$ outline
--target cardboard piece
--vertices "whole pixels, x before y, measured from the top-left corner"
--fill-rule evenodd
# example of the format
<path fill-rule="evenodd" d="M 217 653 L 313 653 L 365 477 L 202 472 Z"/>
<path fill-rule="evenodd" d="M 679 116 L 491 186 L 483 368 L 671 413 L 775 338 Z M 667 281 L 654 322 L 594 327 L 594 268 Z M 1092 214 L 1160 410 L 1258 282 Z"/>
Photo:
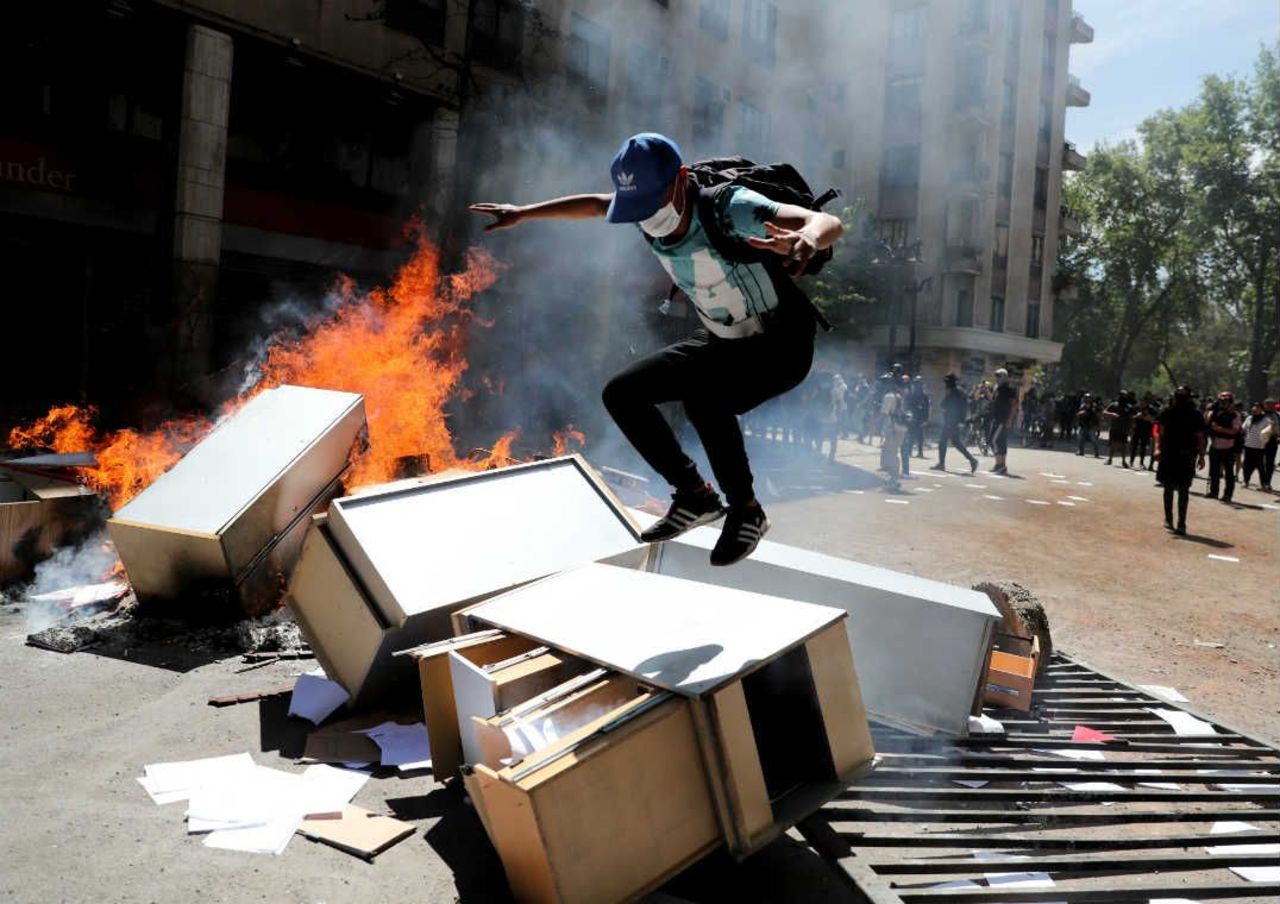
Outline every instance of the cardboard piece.
<path fill-rule="evenodd" d="M 297 831 L 304 837 L 327 844 L 358 857 L 371 861 L 378 854 L 412 834 L 415 830 L 413 825 L 390 817 L 376 814 L 362 808 L 348 804 L 342 808 L 339 819 L 320 819 L 313 817 L 305 818 Z"/>
<path fill-rule="evenodd" d="M 52 479 L 28 472 L 10 471 L 0 461 L 0 586 L 12 581 L 31 577 L 38 562 L 50 556 L 59 545 L 80 533 L 93 522 L 101 502 L 95 493 L 82 486 Z"/>
<path fill-rule="evenodd" d="M 334 503 L 330 515 L 313 519 L 285 600 L 328 675 L 349 690 L 357 706 L 418 685 L 412 659 L 391 654 L 458 634 L 451 622 L 453 612 L 567 565 L 580 565 L 601 556 L 639 567 L 648 552 L 629 516 L 585 462 L 572 456 L 479 473 L 454 472 L 369 488 Z"/>
<path fill-rule="evenodd" d="M 728 569 L 709 565 L 709 552 L 719 537 L 720 525 L 702 527 L 654 547 L 647 568 L 653 572 L 725 587 L 748 590 L 841 609 L 849 615 L 845 625 L 867 711 L 882 720 L 911 731 L 965 735 L 969 716 L 980 693 L 991 632 L 1000 615 L 984 593 L 765 540 L 748 558 Z M 643 527 L 655 520 L 652 515 L 632 509 L 632 515 Z"/>
<path fill-rule="evenodd" d="M 221 423 L 173 467 L 122 508 L 108 521 L 108 529 L 140 601 L 179 602 L 195 591 L 229 588 L 245 612 L 254 616 L 277 605 L 281 589 L 298 558 L 309 515 L 323 508 L 338 491 L 353 446 L 366 428 L 361 395 L 286 385 L 263 392 Z"/>
<path fill-rule="evenodd" d="M 1038 637 L 1025 638 L 1007 634 L 998 634 L 997 639 L 1000 649 L 992 649 L 983 692 L 983 702 L 991 705 L 1002 706 L 1025 712 L 1030 710 L 1035 677 L 1039 666 L 1040 650 Z"/>

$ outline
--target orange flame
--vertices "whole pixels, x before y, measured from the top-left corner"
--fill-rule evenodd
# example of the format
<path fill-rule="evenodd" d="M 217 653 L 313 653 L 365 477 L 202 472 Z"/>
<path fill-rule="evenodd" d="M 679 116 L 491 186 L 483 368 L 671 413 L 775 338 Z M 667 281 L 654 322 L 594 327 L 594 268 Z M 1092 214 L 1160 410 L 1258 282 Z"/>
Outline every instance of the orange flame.
<path fill-rule="evenodd" d="M 300 338 L 276 337 L 261 366 L 259 378 L 249 390 L 223 405 L 217 416 L 231 414 L 260 391 L 287 383 L 363 394 L 369 433 L 369 448 L 354 459 L 347 488 L 394 479 L 402 460 L 424 460 L 432 472 L 452 468 L 482 469 L 512 463 L 516 432 L 506 434 L 484 453 L 461 458 L 454 449 L 444 406 L 461 392 L 460 381 L 467 367 L 464 351 L 471 314 L 466 303 L 493 284 L 502 267 L 480 248 L 468 251 L 464 271 L 441 278 L 439 255 L 419 222 L 409 226 L 417 248 L 390 286 L 361 294 L 350 279 L 339 279 L 332 309 L 314 319 Z M 63 452 L 92 450 L 97 453 L 98 467 L 86 470 L 86 481 L 117 509 L 168 469 L 214 425 L 212 417 L 171 421 L 148 433 L 124 430 L 102 436 L 93 428 L 94 409 L 60 405 L 34 424 L 12 430 L 8 445 L 17 448 L 40 446 Z M 569 441 L 557 434 L 556 452 L 561 455 Z M 566 435 L 581 444 L 586 438 L 570 427 Z"/>
<path fill-rule="evenodd" d="M 575 451 L 580 451 L 586 445 L 586 437 L 584 433 L 576 429 L 572 425 L 568 425 L 564 430 L 553 432 L 553 443 L 552 456 L 559 456 L 565 455 Z"/>

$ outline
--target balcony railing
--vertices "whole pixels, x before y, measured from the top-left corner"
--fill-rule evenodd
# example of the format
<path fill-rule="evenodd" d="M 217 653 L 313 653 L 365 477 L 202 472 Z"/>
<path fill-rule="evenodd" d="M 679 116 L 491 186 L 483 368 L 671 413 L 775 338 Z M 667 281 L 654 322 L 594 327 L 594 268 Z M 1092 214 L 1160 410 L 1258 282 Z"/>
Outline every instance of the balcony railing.
<path fill-rule="evenodd" d="M 1071 106 L 1084 107 L 1089 105 L 1091 100 L 1091 94 L 1083 88 L 1078 77 L 1069 74 L 1067 81 L 1066 98 L 1066 105 Z"/>
<path fill-rule="evenodd" d="M 1077 214 L 1070 208 L 1064 205 L 1060 207 L 1059 218 L 1059 228 L 1062 233 L 1074 236 L 1080 236 L 1082 232 L 1081 222 Z"/>
<path fill-rule="evenodd" d="M 949 242 L 946 249 L 946 272 L 974 274 L 981 274 L 983 250 L 972 243 L 961 240 Z"/>
<path fill-rule="evenodd" d="M 1086 168 L 1087 162 L 1087 158 L 1078 152 L 1074 144 L 1068 141 L 1063 144 L 1062 169 L 1067 170 L 1082 171 Z"/>
<path fill-rule="evenodd" d="M 1094 29 L 1085 20 L 1083 14 L 1074 11 L 1071 18 L 1070 43 L 1091 43 L 1094 38 Z"/>

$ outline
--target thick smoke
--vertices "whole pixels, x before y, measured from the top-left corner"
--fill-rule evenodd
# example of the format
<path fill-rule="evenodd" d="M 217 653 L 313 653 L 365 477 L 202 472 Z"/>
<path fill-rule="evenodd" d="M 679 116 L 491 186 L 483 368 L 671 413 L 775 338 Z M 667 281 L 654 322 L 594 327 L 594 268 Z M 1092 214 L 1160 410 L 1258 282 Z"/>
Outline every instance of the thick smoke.
<path fill-rule="evenodd" d="M 120 562 L 105 526 L 77 545 L 60 547 L 53 555 L 36 566 L 34 579 L 21 590 L 20 597 L 28 598 L 83 585 L 104 582 Z M 27 633 L 36 633 L 67 619 L 69 611 L 58 605 L 30 603 L 26 609 Z"/>

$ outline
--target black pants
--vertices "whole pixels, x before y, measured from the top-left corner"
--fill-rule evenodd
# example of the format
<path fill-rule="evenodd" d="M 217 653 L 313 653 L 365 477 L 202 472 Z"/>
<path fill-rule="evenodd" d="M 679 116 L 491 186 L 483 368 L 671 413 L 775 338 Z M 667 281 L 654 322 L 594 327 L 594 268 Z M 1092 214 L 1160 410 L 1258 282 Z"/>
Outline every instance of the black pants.
<path fill-rule="evenodd" d="M 1244 451 L 1243 468 L 1243 480 L 1246 484 L 1250 482 L 1253 472 L 1258 471 L 1260 485 L 1266 486 L 1268 479 L 1265 463 L 1265 448 L 1254 448 L 1246 447 Z"/>
<path fill-rule="evenodd" d="M 1099 449 L 1096 429 L 1090 426 L 1080 425 L 1078 434 L 1077 455 L 1083 455 L 1086 443 L 1091 443 L 1093 449 L 1094 457 L 1097 458 L 1099 454 Z"/>
<path fill-rule="evenodd" d="M 908 427 L 907 439 L 908 455 L 913 447 L 917 449 L 919 458 L 924 456 L 924 445 L 925 441 L 924 437 L 925 427 L 923 421 L 914 421 Z"/>
<path fill-rule="evenodd" d="M 1189 488 L 1186 484 L 1175 487 L 1171 485 L 1164 486 L 1163 493 L 1165 520 L 1167 524 L 1174 524 L 1173 503 L 1175 491 L 1178 499 L 1178 513 L 1177 524 L 1179 528 L 1185 529 L 1189 497 Z"/>
<path fill-rule="evenodd" d="M 938 444 L 939 455 L 938 464 L 944 466 L 949 443 L 953 447 L 972 464 L 974 458 L 966 449 L 961 438 L 961 424 L 944 422 Z"/>
<path fill-rule="evenodd" d="M 657 407 L 660 402 L 680 401 L 702 442 L 715 477 L 730 506 L 740 506 L 754 499 L 753 480 L 737 416 L 798 385 L 808 375 L 813 355 L 813 324 L 801 319 L 795 323 L 776 320 L 767 333 L 740 339 L 719 339 L 703 330 L 634 364 L 612 378 L 603 390 L 603 403 L 623 433 L 650 466 L 678 491 L 698 487 L 703 480 Z"/>
<path fill-rule="evenodd" d="M 1148 427 L 1144 433 L 1141 427 L 1134 434 L 1129 446 L 1129 457 L 1131 462 L 1136 461 L 1140 462 L 1146 458 L 1150 449 L 1151 439 L 1150 430 Z"/>
<path fill-rule="evenodd" d="M 1224 449 L 1212 448 L 1209 454 L 1209 488 L 1208 495 L 1212 497 L 1218 496 L 1220 480 L 1225 484 L 1222 494 L 1223 501 L 1230 501 L 1233 496 L 1236 481 L 1234 468 L 1236 456 L 1236 450 L 1232 447 Z"/>

